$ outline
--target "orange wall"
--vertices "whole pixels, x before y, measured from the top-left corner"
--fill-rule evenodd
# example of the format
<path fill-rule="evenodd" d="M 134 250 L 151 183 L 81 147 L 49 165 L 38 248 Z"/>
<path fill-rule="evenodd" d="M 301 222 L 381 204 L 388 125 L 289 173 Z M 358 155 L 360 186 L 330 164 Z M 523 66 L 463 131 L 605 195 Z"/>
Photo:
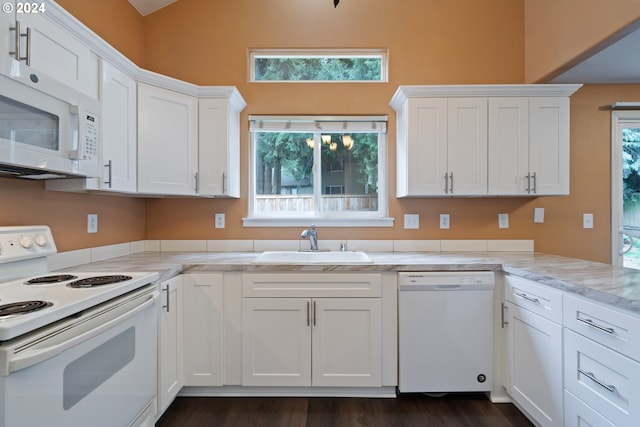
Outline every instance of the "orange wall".
<path fill-rule="evenodd" d="M 582 55 L 595 53 L 604 46 L 602 42 L 640 19 L 640 1 L 632 0 L 524 0 L 526 21 L 526 82 L 546 82 L 571 66 L 575 65 L 578 58 L 585 59 Z"/>
<path fill-rule="evenodd" d="M 58 250 L 65 251 L 144 239 L 145 209 L 144 200 L 135 198 L 112 196 L 65 193 L 45 191 L 43 182 L 17 179 L 0 178 L 0 226 L 25 225 L 47 225 L 51 228 Z M 98 233 L 87 234 L 87 215 L 90 213 L 98 214 Z"/>
<path fill-rule="evenodd" d="M 546 198 L 395 199 L 395 115 L 387 104 L 399 84 L 523 83 L 524 79 L 524 2 L 509 0 L 489 0 L 481 3 L 474 0 L 407 0 L 399 2 L 368 0 L 344 0 L 335 10 L 329 0 L 272 0 L 266 3 L 247 0 L 216 2 L 201 0 L 181 0 L 143 19 L 144 25 L 126 29 L 132 34 L 134 52 L 144 39 L 144 54 L 128 54 L 144 60 L 146 68 L 200 84 L 236 85 L 249 104 L 242 116 L 244 124 L 248 114 L 389 114 L 389 211 L 399 224 L 392 228 L 372 229 L 322 229 L 322 238 L 377 239 L 535 239 L 538 251 L 607 262 L 609 258 L 610 112 L 602 108 L 614 102 L 640 99 L 640 85 L 586 86 L 571 98 L 571 196 Z M 138 239 L 207 239 L 298 238 L 299 229 L 242 228 L 241 218 L 247 214 L 248 132 L 243 124 L 242 141 L 242 196 L 241 200 L 168 198 L 142 200 L 137 198 L 45 192 L 42 183 L 0 179 L 0 225 L 45 223 L 52 225 L 61 251 Z M 390 82 L 369 84 L 253 84 L 247 82 L 246 50 L 252 47 L 379 47 L 390 49 Z M 92 10 L 76 0 L 59 1 L 107 40 L 118 40 L 120 50 L 130 49 L 116 13 L 103 13 L 103 23 Z M 421 230 L 407 231 L 402 228 L 403 213 L 421 213 Z M 86 234 L 86 213 L 100 213 L 100 233 Z M 451 213 L 452 229 L 439 231 L 437 217 L 440 212 Z M 583 212 L 594 212 L 595 228 L 591 231 L 580 228 Z M 227 229 L 215 229 L 212 224 L 215 212 L 227 213 Z M 532 224 L 533 207 L 546 208 L 545 224 Z M 497 229 L 497 213 L 509 212 L 511 229 Z M 113 0 L 111 12 L 119 9 L 126 0 Z"/>
<path fill-rule="evenodd" d="M 144 66 L 144 45 L 143 18 L 127 0 L 107 0 L 97 1 L 75 0 L 56 0 L 58 4 L 81 21 L 94 32 L 132 61 L 139 66 Z"/>

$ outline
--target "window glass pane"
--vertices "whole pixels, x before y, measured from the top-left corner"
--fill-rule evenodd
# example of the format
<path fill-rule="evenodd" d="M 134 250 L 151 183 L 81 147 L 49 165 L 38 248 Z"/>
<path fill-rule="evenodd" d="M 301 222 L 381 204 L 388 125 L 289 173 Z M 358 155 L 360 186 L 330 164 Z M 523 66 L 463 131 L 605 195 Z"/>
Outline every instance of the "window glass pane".
<path fill-rule="evenodd" d="M 321 210 L 336 212 L 359 211 L 378 211 L 378 133 L 355 133 L 353 134 L 322 134 L 321 139 L 321 181 L 322 185 L 321 200 Z"/>
<path fill-rule="evenodd" d="M 314 212 L 313 153 L 313 133 L 275 132 L 255 132 L 255 191 L 254 210 L 256 214 L 280 213 L 282 214 L 291 213 Z"/>
<path fill-rule="evenodd" d="M 384 64 L 382 55 L 296 55 L 254 55 L 253 60 L 253 81 L 383 81 L 383 74 Z"/>

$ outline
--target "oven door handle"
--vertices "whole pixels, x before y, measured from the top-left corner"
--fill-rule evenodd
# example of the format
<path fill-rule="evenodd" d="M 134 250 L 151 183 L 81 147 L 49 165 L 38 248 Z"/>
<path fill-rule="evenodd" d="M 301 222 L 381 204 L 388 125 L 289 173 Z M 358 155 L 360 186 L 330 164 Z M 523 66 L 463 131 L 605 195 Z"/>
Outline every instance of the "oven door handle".
<path fill-rule="evenodd" d="M 101 313 L 79 324 L 87 324 L 96 323 L 97 325 L 84 332 L 72 337 L 67 340 L 43 347 L 37 347 L 41 344 L 46 345 L 46 339 L 41 343 L 36 344 L 33 348 L 27 348 L 16 355 L 10 356 L 8 363 L 8 373 L 15 372 L 52 358 L 57 355 L 98 335 L 118 324 L 136 315 L 151 306 L 155 305 L 160 293 L 157 290 L 145 295 L 146 300 L 140 303 L 133 308 L 111 319 L 105 321 L 104 317 L 109 313 Z M 70 330 L 77 326 L 70 326 Z"/>

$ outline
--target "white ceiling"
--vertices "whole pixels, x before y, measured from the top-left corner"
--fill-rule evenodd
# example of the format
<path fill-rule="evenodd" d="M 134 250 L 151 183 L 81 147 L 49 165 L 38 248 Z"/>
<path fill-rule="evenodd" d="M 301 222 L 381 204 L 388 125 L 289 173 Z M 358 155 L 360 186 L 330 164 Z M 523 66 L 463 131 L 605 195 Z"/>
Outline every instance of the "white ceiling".
<path fill-rule="evenodd" d="M 552 79 L 549 83 L 588 83 L 593 84 L 616 83 L 640 83 L 640 29 L 627 30 L 628 34 L 619 35 L 607 43 L 606 47 L 589 56 L 578 64 Z M 127 0 L 144 16 L 150 14 L 178 0 Z"/>
<path fill-rule="evenodd" d="M 128 0 L 138 11 L 141 15 L 145 16 L 158 10 L 178 0 Z"/>
<path fill-rule="evenodd" d="M 622 84 L 627 83 L 640 83 L 640 30 L 636 29 L 586 59 L 553 79 L 550 83 L 589 83 L 593 84 L 616 83 Z"/>

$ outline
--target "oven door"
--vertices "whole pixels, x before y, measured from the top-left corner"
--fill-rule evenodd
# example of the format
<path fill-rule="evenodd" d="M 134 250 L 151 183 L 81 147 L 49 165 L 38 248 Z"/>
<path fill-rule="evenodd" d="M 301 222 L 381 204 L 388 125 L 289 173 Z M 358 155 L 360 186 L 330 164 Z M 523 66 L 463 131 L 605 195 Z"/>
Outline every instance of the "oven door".
<path fill-rule="evenodd" d="M 153 286 L 87 311 L 75 319 L 60 322 L 46 332 L 40 331 L 28 341 L 20 337 L 7 343 L 2 343 L 0 361 L 5 358 L 5 375 L 0 377 L 0 427 L 9 427 L 43 425 L 50 426 L 123 426 L 138 425 L 142 414 L 150 414 L 152 420 L 155 415 L 157 380 L 157 288 Z"/>

